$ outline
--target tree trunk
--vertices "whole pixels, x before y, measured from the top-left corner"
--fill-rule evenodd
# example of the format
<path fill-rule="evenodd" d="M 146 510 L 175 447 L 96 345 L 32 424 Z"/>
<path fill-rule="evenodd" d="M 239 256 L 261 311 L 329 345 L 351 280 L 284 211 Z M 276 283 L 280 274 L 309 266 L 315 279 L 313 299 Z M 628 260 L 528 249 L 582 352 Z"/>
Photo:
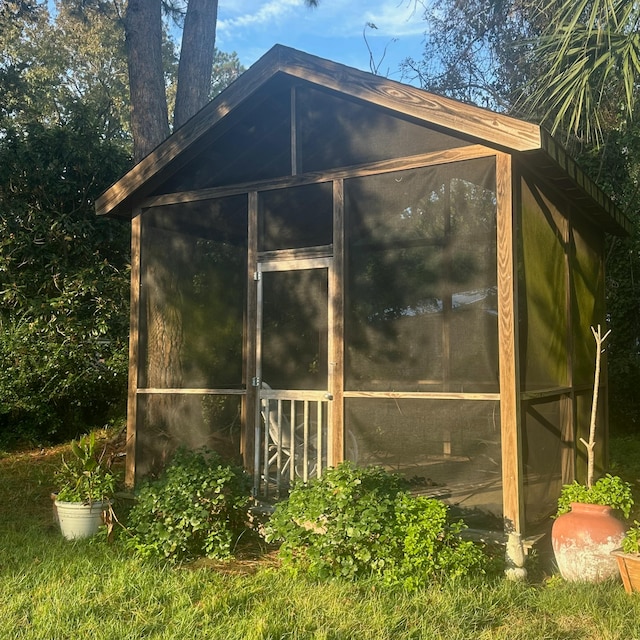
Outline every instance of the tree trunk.
<path fill-rule="evenodd" d="M 161 0 L 129 0 L 125 17 L 125 29 L 130 90 L 131 112 L 131 129 L 134 145 L 134 160 L 138 162 L 169 136 L 168 114 L 162 56 L 162 29 Z"/>
<path fill-rule="evenodd" d="M 214 57 L 218 6 L 218 0 L 189 0 L 185 19 L 178 72 L 178 81 L 174 115 L 174 130 L 181 126 L 207 103 L 211 86 L 211 77 Z"/>

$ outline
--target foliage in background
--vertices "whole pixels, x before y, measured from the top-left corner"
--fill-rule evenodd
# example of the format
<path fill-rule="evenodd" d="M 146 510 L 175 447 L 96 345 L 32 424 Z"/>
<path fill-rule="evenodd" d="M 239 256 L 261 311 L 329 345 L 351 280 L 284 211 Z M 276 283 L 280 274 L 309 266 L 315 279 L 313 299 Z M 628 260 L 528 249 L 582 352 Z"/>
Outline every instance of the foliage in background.
<path fill-rule="evenodd" d="M 120 221 L 97 219 L 93 210 L 93 198 L 128 166 L 128 157 L 121 145 L 104 139 L 94 125 L 91 115 L 78 106 L 77 111 L 64 125 L 30 123 L 19 129 L 5 125 L 0 142 L 0 391 L 0 439 L 42 441 L 75 434 L 87 424 L 105 423 L 113 407 L 122 404 L 126 382 L 126 356 L 128 325 L 128 230 Z"/>
<path fill-rule="evenodd" d="M 619 477 L 606 474 L 594 483 L 591 488 L 576 481 L 563 486 L 558 502 L 558 516 L 571 511 L 571 502 L 604 505 L 619 510 L 628 519 L 634 501 L 630 484 Z"/>
<path fill-rule="evenodd" d="M 249 476 L 239 467 L 224 464 L 217 453 L 202 449 L 195 452 L 179 449 L 160 478 L 143 485 L 137 493 L 137 500 L 129 515 L 127 527 L 131 535 L 126 544 L 144 556 L 165 558 L 175 562 L 199 557 L 222 558 L 230 556 L 236 542 L 246 528 L 247 512 L 251 482 Z"/>
<path fill-rule="evenodd" d="M 320 478 L 294 487 L 288 499 L 278 504 L 266 529 L 268 541 L 282 541 L 280 552 L 284 564 L 319 578 L 342 578 L 348 580 L 377 577 L 390 584 L 401 584 L 410 589 L 425 585 L 434 579 L 482 572 L 486 559 L 480 548 L 469 541 L 463 541 L 459 534 L 464 528 L 463 522 L 449 523 L 446 504 L 433 499 L 412 497 L 404 490 L 405 484 L 403 480 L 379 467 L 357 468 L 347 461 L 328 471 Z"/>
<path fill-rule="evenodd" d="M 625 124 L 626 118 L 633 118 L 640 76 L 640 4 L 627 0 L 547 0 L 541 4 L 540 11 L 552 17 L 533 50 L 533 60 L 547 80 L 546 84 L 536 83 L 527 98 L 528 108 L 543 112 L 543 118 L 549 122 L 553 133 L 564 130 L 587 141 L 603 142 L 609 129 Z"/>

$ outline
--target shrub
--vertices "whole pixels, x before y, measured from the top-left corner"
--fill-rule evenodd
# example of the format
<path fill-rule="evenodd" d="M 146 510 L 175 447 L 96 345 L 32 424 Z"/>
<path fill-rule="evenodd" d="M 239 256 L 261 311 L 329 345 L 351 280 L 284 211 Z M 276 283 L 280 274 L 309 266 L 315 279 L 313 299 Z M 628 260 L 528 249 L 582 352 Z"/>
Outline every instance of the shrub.
<path fill-rule="evenodd" d="M 625 518 L 629 518 L 630 510 L 634 503 L 630 484 L 619 477 L 607 474 L 601 478 L 589 489 L 586 485 L 576 482 L 563 486 L 558 502 L 558 516 L 571 511 L 571 502 L 605 505 L 622 512 Z"/>
<path fill-rule="evenodd" d="M 448 507 L 435 499 L 411 497 L 406 490 L 404 481 L 378 467 L 357 468 L 346 462 L 305 485 L 300 484 L 294 487 L 288 499 L 278 505 L 266 529 L 267 541 L 282 541 L 281 556 L 285 566 L 308 571 L 313 576 L 322 578 L 337 577 L 351 580 L 363 577 L 378 577 L 388 583 L 402 583 L 410 589 L 444 574 L 463 575 L 473 569 L 482 570 L 483 554 L 479 547 L 460 538 L 459 534 L 464 526 L 461 522 L 451 525 L 448 521 Z"/>
<path fill-rule="evenodd" d="M 214 558 L 224 558 L 231 555 L 234 542 L 244 530 L 249 500 L 250 479 L 242 468 L 225 464 L 217 453 L 203 449 L 192 451 L 179 449 L 161 477 L 143 486 L 138 493 L 136 503 L 129 514 L 128 527 L 131 534 L 128 545 L 143 555 L 161 557 L 176 561 L 203 556 Z"/>
<path fill-rule="evenodd" d="M 93 432 L 71 442 L 71 455 L 68 459 L 62 458 L 60 467 L 55 475 L 58 486 L 57 500 L 65 502 L 78 502 L 88 504 L 95 501 L 99 502 L 112 499 L 116 488 L 116 476 L 112 473 L 107 460 L 105 460 L 106 447 L 100 451 Z"/>

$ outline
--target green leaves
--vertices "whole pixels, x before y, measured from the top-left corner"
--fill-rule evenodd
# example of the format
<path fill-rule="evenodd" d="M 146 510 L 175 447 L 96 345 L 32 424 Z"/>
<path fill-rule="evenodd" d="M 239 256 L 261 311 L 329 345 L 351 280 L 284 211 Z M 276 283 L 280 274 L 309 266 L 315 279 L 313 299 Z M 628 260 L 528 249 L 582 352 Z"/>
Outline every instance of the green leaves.
<path fill-rule="evenodd" d="M 115 491 L 117 478 L 111 471 L 105 459 L 105 449 L 99 451 L 93 431 L 91 434 L 82 436 L 79 441 L 74 440 L 71 444 L 72 457 L 68 460 L 63 457 L 60 470 L 55 474 L 58 485 L 58 500 L 70 502 L 81 502 L 85 503 L 98 502 L 110 499 Z"/>
<path fill-rule="evenodd" d="M 144 556 L 158 556 L 173 561 L 178 561 L 203 556 L 214 558 L 224 558 L 231 555 L 234 542 L 244 530 L 249 500 L 250 479 L 241 468 L 224 464 L 217 453 L 203 449 L 193 452 L 180 449 L 176 453 L 171 463 L 160 478 L 143 486 L 137 494 L 137 501 L 130 514 L 128 524 L 130 535 L 128 545 Z"/>
<path fill-rule="evenodd" d="M 558 516 L 571 511 L 571 502 L 605 505 L 618 510 L 627 518 L 634 503 L 630 484 L 619 477 L 607 474 L 601 478 L 589 489 L 583 484 L 576 482 L 563 486 L 558 502 Z"/>
<path fill-rule="evenodd" d="M 598 142 L 602 141 L 608 118 L 622 107 L 630 118 L 634 114 L 640 70 L 640 35 L 637 28 L 640 15 L 638 3 L 621 0 L 599 0 L 595 2 L 567 0 L 557 9 L 557 3 L 548 3 L 545 8 L 553 17 L 536 48 L 535 59 L 545 76 L 528 99 L 528 107 L 533 110 L 542 109 L 546 118 L 551 119 L 553 133 L 562 125 L 574 134 Z"/>
<path fill-rule="evenodd" d="M 350 580 L 373 577 L 390 584 L 402 584 L 408 588 L 415 588 L 445 575 L 459 576 L 474 571 L 483 572 L 484 555 L 479 547 L 458 537 L 464 524 L 448 522 L 448 507 L 440 501 L 422 497 L 414 498 L 405 491 L 405 481 L 379 467 L 357 468 L 347 461 L 332 469 L 328 469 L 323 477 L 294 487 L 287 501 L 279 503 L 266 529 L 267 541 L 282 541 L 280 554 L 285 565 L 323 579 L 332 577 Z"/>
<path fill-rule="evenodd" d="M 635 519 L 633 524 L 626 532 L 624 540 L 623 538 L 622 548 L 625 553 L 634 554 L 640 554 L 640 523 Z"/>

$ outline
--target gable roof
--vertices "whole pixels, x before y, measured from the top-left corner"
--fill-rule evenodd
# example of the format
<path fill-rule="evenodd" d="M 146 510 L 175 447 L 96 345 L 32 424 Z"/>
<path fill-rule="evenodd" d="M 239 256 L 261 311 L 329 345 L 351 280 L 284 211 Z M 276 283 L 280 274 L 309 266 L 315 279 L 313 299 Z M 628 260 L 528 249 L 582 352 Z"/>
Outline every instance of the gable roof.
<path fill-rule="evenodd" d="M 253 93 L 279 73 L 333 90 L 345 95 L 410 117 L 416 121 L 456 133 L 485 145 L 516 154 L 525 154 L 530 164 L 565 192 L 611 233 L 630 232 L 630 222 L 551 137 L 540 126 L 427 92 L 423 90 L 330 61 L 277 44 L 245 72 L 233 83 L 101 195 L 96 202 L 96 214 L 101 215 L 130 215 L 133 204 L 146 196 L 163 181 L 169 167 L 174 170 L 182 166 L 201 150 L 197 143 L 224 117 L 250 98 Z"/>

